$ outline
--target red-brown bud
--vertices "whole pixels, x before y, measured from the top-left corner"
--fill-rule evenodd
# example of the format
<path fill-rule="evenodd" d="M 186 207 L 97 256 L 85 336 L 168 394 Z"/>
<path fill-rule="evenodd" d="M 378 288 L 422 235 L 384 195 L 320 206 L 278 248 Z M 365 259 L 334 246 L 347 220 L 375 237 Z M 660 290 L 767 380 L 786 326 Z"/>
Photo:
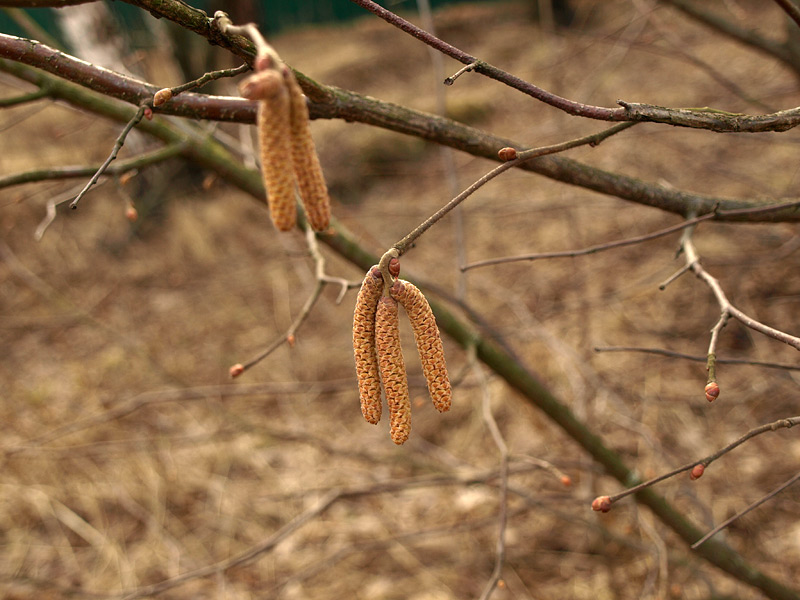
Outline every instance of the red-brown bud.
<path fill-rule="evenodd" d="M 172 90 L 168 88 L 164 88 L 156 92 L 153 99 L 153 105 L 157 107 L 165 103 L 170 100 L 173 96 Z"/>
<path fill-rule="evenodd" d="M 560 478 L 561 484 L 565 487 L 569 487 L 572 485 L 572 481 L 570 477 L 566 475 L 562 475 L 561 480 Z"/>
<path fill-rule="evenodd" d="M 134 205 L 130 205 L 126 208 L 125 215 L 126 219 L 131 222 L 135 222 L 138 218 L 138 212 Z"/>
<path fill-rule="evenodd" d="M 390 274 L 395 278 L 399 277 L 400 271 L 400 262 L 398 258 L 392 258 L 389 262 L 388 269 Z"/>
<path fill-rule="evenodd" d="M 148 120 L 152 120 L 153 116 L 153 112 L 151 108 L 148 106 L 149 107 L 145 107 L 143 114 L 144 117 Z"/>
<path fill-rule="evenodd" d="M 601 496 L 594 499 L 592 503 L 592 510 L 597 512 L 601 512 L 606 513 L 610 511 L 612 503 L 609 496 Z"/>
<path fill-rule="evenodd" d="M 705 387 L 705 396 L 708 402 L 712 402 L 718 398 L 720 393 L 719 385 L 714 381 L 710 381 Z"/>
<path fill-rule="evenodd" d="M 229 368 L 229 374 L 231 378 L 235 378 L 242 374 L 245 370 L 243 365 L 241 364 L 236 364 Z"/>
<path fill-rule="evenodd" d="M 703 474 L 706 467 L 702 464 L 696 464 L 692 469 L 690 473 L 690 479 L 693 481 L 699 479 Z"/>
<path fill-rule="evenodd" d="M 517 159 L 517 152 L 515 148 L 511 147 L 505 147 L 498 151 L 498 155 L 500 159 L 504 161 L 509 161 Z"/>

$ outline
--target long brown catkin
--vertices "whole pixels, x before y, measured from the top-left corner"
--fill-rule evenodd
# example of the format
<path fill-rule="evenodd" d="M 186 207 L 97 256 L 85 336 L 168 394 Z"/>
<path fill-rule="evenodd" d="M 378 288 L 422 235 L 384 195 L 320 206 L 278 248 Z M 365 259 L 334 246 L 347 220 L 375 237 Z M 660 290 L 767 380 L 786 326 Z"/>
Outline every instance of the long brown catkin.
<path fill-rule="evenodd" d="M 306 99 L 292 72 L 286 69 L 285 77 L 291 101 L 290 122 L 292 145 L 291 155 L 301 199 L 309 222 L 314 230 L 323 231 L 328 228 L 331 215 L 329 195 L 309 125 L 309 116 Z"/>
<path fill-rule="evenodd" d="M 376 313 L 376 322 L 375 337 L 380 371 L 390 413 L 390 435 L 393 442 L 399 445 L 404 443 L 409 438 L 411 427 L 411 410 L 408 385 L 400 341 L 399 330 L 398 306 L 396 301 L 388 296 L 382 296 L 379 301 Z"/>
<path fill-rule="evenodd" d="M 375 344 L 375 324 L 377 304 L 382 293 L 383 283 L 381 273 L 377 266 L 373 266 L 366 275 L 358 294 L 354 313 L 353 334 L 353 345 L 361 408 L 364 417 L 369 423 L 377 424 L 381 417 L 381 391 L 379 370 Z"/>
<path fill-rule="evenodd" d="M 452 392 L 444 355 L 443 346 L 435 318 L 428 302 L 420 290 L 408 281 L 397 279 L 391 289 L 391 294 L 405 309 L 411 324 L 424 374 L 432 401 L 438 411 L 444 412 L 451 408 Z"/>
<path fill-rule="evenodd" d="M 293 167 L 290 120 L 290 95 L 283 77 L 280 72 L 273 68 L 256 73 L 243 82 L 240 89 L 242 96 L 259 102 L 257 116 L 257 125 L 262 175 L 267 192 L 271 219 L 278 230 L 287 231 L 293 229 L 296 222 L 295 179 Z"/>

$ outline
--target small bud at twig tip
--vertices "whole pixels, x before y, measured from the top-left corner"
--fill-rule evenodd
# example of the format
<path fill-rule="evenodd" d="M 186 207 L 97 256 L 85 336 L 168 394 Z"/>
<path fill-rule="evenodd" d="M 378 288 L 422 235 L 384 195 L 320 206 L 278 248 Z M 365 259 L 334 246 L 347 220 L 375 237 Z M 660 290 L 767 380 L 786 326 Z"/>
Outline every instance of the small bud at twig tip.
<path fill-rule="evenodd" d="M 131 222 L 135 222 L 138 218 L 138 211 L 133 205 L 129 205 L 126 209 L 125 214 L 126 219 Z"/>
<path fill-rule="evenodd" d="M 702 464 L 696 464 L 692 469 L 690 473 L 690 479 L 693 481 L 698 479 L 704 474 L 705 466 Z"/>
<path fill-rule="evenodd" d="M 572 481 L 570 477 L 566 475 L 563 475 L 560 480 L 563 486 L 565 487 L 569 487 L 572 485 Z"/>
<path fill-rule="evenodd" d="M 242 374 L 246 368 L 241 364 L 236 364 L 229 368 L 229 374 L 231 378 L 235 378 Z"/>
<path fill-rule="evenodd" d="M 286 340 L 290 347 L 294 347 L 296 341 L 295 334 L 291 334 L 287 336 Z"/>
<path fill-rule="evenodd" d="M 705 387 L 705 396 L 708 402 L 712 402 L 718 398 L 720 393 L 719 385 L 714 381 L 710 381 Z"/>
<path fill-rule="evenodd" d="M 610 511 L 612 503 L 609 496 L 600 496 L 593 500 L 592 505 L 592 510 L 597 512 L 601 512 L 606 513 Z"/>
<path fill-rule="evenodd" d="M 509 147 L 505 147 L 498 151 L 498 155 L 501 160 L 508 161 L 515 160 L 517 157 L 517 152 L 515 148 Z"/>

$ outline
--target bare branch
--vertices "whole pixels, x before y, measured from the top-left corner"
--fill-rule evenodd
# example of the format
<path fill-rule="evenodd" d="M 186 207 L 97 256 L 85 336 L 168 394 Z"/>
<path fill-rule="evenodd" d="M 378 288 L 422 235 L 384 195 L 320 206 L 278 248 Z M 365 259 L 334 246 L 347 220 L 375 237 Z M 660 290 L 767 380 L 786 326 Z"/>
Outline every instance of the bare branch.
<path fill-rule="evenodd" d="M 728 519 L 712 530 L 695 543 L 691 545 L 691 549 L 695 549 L 701 545 L 717 533 L 728 526 L 732 523 L 766 502 L 788 487 L 800 480 L 800 471 L 788 480 L 749 506 L 732 517 Z"/>
<path fill-rule="evenodd" d="M 786 45 L 764 37 L 753 30 L 744 28 L 721 17 L 701 7 L 704 3 L 695 3 L 688 0 L 661 0 L 661 2 L 672 6 L 692 18 L 714 30 L 730 38 L 747 45 L 780 60 L 800 75 L 800 65 Z"/>
<path fill-rule="evenodd" d="M 296 73 L 305 92 L 312 100 L 309 109 L 314 118 L 340 118 L 363 123 L 418 137 L 467 152 L 474 155 L 498 160 L 497 151 L 505 147 L 514 147 L 523 152 L 525 145 L 491 135 L 448 119 L 416 111 L 336 88 L 323 86 Z M 557 180 L 682 215 L 707 213 L 715 210 L 730 211 L 717 219 L 729 221 L 800 221 L 800 212 L 795 204 L 787 204 L 787 210 L 762 214 L 736 213 L 734 209 L 764 207 L 764 201 L 714 197 L 677 190 L 606 171 L 563 157 L 549 156 L 519 164 L 519 168 Z M 0 56 L 22 56 L 21 60 L 75 81 L 102 93 L 136 104 L 152 100 L 156 87 L 88 64 L 52 49 L 42 50 L 42 45 L 0 34 Z M 199 119 L 207 119 L 249 123 L 255 122 L 256 103 L 239 98 L 217 97 L 186 93 L 161 107 L 162 112 Z M 51 97 L 63 99 L 84 108 L 97 105 L 96 97 L 79 93 L 75 86 L 19 63 L 0 59 L 0 69 L 37 85 L 49 85 Z M 174 141 L 174 137 L 155 122 L 140 123 L 139 128 L 155 135 L 165 141 Z M 121 113 L 107 105 L 103 109 L 108 115 Z M 188 148 L 186 153 L 197 157 L 196 148 Z"/>
<path fill-rule="evenodd" d="M 665 356 L 665 357 L 683 359 L 698 362 L 707 362 L 707 356 L 696 356 L 668 350 L 656 348 L 630 347 L 613 346 L 611 347 L 595 347 L 594 351 L 599 353 L 606 352 L 637 352 Z M 792 365 L 788 364 L 757 361 L 746 359 L 718 358 L 715 360 L 719 364 L 727 364 L 748 365 L 774 369 L 787 370 L 793 371 L 800 370 L 800 365 Z"/>
<path fill-rule="evenodd" d="M 0 177 L 0 189 L 12 186 L 49 180 L 59 180 L 88 177 L 100 171 L 101 166 L 66 166 L 37 169 Z M 120 175 L 127 172 L 143 168 L 150 165 L 159 163 L 179 155 L 184 149 L 185 144 L 177 143 L 127 159 L 111 164 L 103 171 L 103 175 Z"/>
<path fill-rule="evenodd" d="M 746 326 L 767 336 L 790 345 L 800 351 L 800 338 L 776 329 L 762 323 L 747 315 L 730 303 L 718 280 L 706 272 L 700 263 L 698 255 L 692 239 L 692 229 L 687 229 L 684 233 L 681 246 L 686 258 L 686 263 L 696 276 L 707 284 L 714 294 L 721 309 L 722 313 L 738 320 Z"/>
<path fill-rule="evenodd" d="M 641 483 L 612 496 L 607 497 L 610 503 L 616 502 L 623 498 L 643 490 L 683 472 L 689 471 L 697 465 L 708 467 L 711 463 L 753 438 L 767 432 L 773 432 L 784 428 L 788 429 L 800 423 L 800 417 L 790 417 L 792 418 L 781 419 L 755 428 L 716 452 L 702 459 L 693 461 L 666 473 Z"/>
<path fill-rule="evenodd" d="M 774 0 L 789 16 L 799 27 L 800 25 L 800 9 L 796 6 L 792 0 Z"/>
<path fill-rule="evenodd" d="M 126 138 L 135 125 L 140 122 L 149 106 L 142 104 L 123 129 L 116 140 L 111 153 L 85 186 L 74 199 L 70 204 L 70 208 L 76 209 L 79 201 L 97 181 L 116 157 L 123 146 Z"/>

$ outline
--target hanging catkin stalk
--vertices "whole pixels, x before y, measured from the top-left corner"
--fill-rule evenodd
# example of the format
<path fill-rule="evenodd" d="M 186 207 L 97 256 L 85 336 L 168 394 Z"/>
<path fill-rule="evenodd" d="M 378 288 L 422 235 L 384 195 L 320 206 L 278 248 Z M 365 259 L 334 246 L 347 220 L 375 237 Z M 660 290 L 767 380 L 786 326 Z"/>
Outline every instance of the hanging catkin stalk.
<path fill-rule="evenodd" d="M 380 371 L 390 415 L 390 437 L 395 444 L 403 444 L 408 438 L 410 434 L 411 424 L 410 420 L 411 410 L 407 378 L 400 342 L 399 331 L 398 305 L 396 300 L 388 296 L 382 296 L 379 301 L 376 313 L 376 328 L 375 332 L 376 346 Z"/>
<path fill-rule="evenodd" d="M 408 281 L 397 279 L 391 287 L 391 294 L 404 308 L 410 320 L 428 389 L 433 403 L 439 412 L 445 412 L 450 409 L 452 392 L 444 356 L 443 345 L 433 313 L 428 302 L 420 290 Z"/>
<path fill-rule="evenodd" d="M 380 378 L 375 343 L 375 326 L 377 305 L 383 291 L 383 281 L 379 268 L 375 266 L 368 271 L 358 295 L 354 314 L 353 335 L 353 344 L 362 414 L 367 421 L 373 424 L 378 424 L 382 413 Z"/>
<path fill-rule="evenodd" d="M 285 75 L 290 98 L 291 156 L 301 199 L 309 222 L 315 231 L 323 231 L 328 228 L 330 221 L 330 201 L 324 177 L 311 133 L 309 115 L 306 99 L 292 72 L 287 69 Z"/>
<path fill-rule="evenodd" d="M 258 101 L 257 125 L 262 175 L 267 192 L 271 218 L 277 229 L 281 231 L 288 231 L 295 227 L 296 219 L 295 194 L 295 181 L 291 158 L 290 97 L 284 78 L 276 68 L 268 68 L 252 75 L 241 84 L 240 92 L 243 97 Z"/>

